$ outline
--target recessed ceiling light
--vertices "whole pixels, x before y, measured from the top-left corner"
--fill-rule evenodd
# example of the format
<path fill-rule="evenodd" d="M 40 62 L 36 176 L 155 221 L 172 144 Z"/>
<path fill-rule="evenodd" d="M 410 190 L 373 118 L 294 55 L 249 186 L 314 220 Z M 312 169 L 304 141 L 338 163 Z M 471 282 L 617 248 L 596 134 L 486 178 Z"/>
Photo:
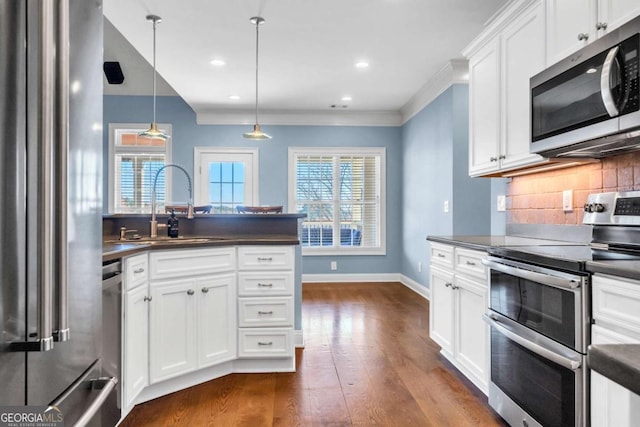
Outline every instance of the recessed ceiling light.
<path fill-rule="evenodd" d="M 210 61 L 211 65 L 218 67 L 220 67 L 226 65 L 226 63 L 224 60 L 220 59 L 215 59 Z"/>
<path fill-rule="evenodd" d="M 369 67 L 369 63 L 365 61 L 360 61 L 355 64 L 355 66 L 356 68 L 361 69 L 365 69 Z"/>
<path fill-rule="evenodd" d="M 344 102 L 352 101 L 352 97 L 347 95 L 348 96 L 344 96 L 340 99 Z"/>
<path fill-rule="evenodd" d="M 240 96 L 236 95 L 230 95 L 229 98 L 231 100 L 239 100 L 240 98 Z"/>

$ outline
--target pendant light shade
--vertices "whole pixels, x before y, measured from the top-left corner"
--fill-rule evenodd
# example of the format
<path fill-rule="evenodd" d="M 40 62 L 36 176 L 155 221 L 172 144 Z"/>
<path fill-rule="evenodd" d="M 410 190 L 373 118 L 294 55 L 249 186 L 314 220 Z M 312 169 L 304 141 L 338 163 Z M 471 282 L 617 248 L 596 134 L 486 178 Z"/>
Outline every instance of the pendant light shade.
<path fill-rule="evenodd" d="M 250 17 L 250 22 L 255 25 L 256 29 L 256 68 L 255 89 L 256 93 L 255 98 L 255 122 L 254 126 L 253 131 L 244 133 L 242 138 L 253 140 L 268 140 L 272 137 L 262 131 L 258 122 L 258 71 L 259 69 L 258 64 L 259 42 L 259 26 L 263 24 L 266 21 L 261 17 Z"/>
<path fill-rule="evenodd" d="M 165 140 L 170 137 L 158 129 L 156 121 L 156 25 L 162 21 L 162 18 L 156 15 L 147 15 L 145 18 L 153 23 L 153 121 L 152 121 L 149 129 L 140 133 L 139 136 L 145 137 L 151 139 L 160 139 Z"/>

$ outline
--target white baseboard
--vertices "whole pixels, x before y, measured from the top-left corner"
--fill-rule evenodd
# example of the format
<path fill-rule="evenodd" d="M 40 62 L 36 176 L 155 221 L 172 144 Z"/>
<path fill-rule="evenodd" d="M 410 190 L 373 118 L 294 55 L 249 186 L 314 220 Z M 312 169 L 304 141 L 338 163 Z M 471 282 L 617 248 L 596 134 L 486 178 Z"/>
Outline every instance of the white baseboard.
<path fill-rule="evenodd" d="M 425 299 L 430 300 L 430 289 L 416 281 L 413 280 L 408 277 L 398 273 L 387 273 L 385 274 L 302 274 L 302 280 L 303 284 L 325 283 L 351 283 L 374 282 L 399 282 Z"/>

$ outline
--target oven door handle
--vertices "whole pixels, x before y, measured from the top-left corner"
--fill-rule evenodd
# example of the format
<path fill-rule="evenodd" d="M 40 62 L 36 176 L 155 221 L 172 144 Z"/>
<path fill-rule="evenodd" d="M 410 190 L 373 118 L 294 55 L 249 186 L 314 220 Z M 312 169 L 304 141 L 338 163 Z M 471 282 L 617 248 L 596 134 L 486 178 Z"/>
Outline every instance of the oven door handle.
<path fill-rule="evenodd" d="M 523 347 L 542 357 L 568 369 L 575 371 L 580 368 L 582 364 L 581 360 L 577 360 L 569 358 L 528 339 L 511 330 L 510 326 L 502 324 L 497 317 L 485 314 L 482 316 L 484 321 L 511 340 L 519 344 Z"/>
<path fill-rule="evenodd" d="M 491 269 L 505 273 L 514 276 L 544 284 L 570 290 L 578 288 L 581 286 L 581 282 L 578 280 L 558 277 L 551 275 L 540 273 L 511 266 L 490 260 L 482 259 L 482 263 Z"/>

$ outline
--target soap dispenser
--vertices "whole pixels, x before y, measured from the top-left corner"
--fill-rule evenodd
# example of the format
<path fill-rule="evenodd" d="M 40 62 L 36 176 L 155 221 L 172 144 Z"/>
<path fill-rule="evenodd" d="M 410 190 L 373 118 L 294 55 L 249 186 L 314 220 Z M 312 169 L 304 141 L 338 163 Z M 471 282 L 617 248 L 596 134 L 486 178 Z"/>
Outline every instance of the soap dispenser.
<path fill-rule="evenodd" d="M 168 237 L 174 238 L 178 238 L 179 232 L 178 219 L 175 214 L 175 210 L 172 209 L 170 217 L 168 220 L 168 228 L 167 226 L 168 233 Z"/>

